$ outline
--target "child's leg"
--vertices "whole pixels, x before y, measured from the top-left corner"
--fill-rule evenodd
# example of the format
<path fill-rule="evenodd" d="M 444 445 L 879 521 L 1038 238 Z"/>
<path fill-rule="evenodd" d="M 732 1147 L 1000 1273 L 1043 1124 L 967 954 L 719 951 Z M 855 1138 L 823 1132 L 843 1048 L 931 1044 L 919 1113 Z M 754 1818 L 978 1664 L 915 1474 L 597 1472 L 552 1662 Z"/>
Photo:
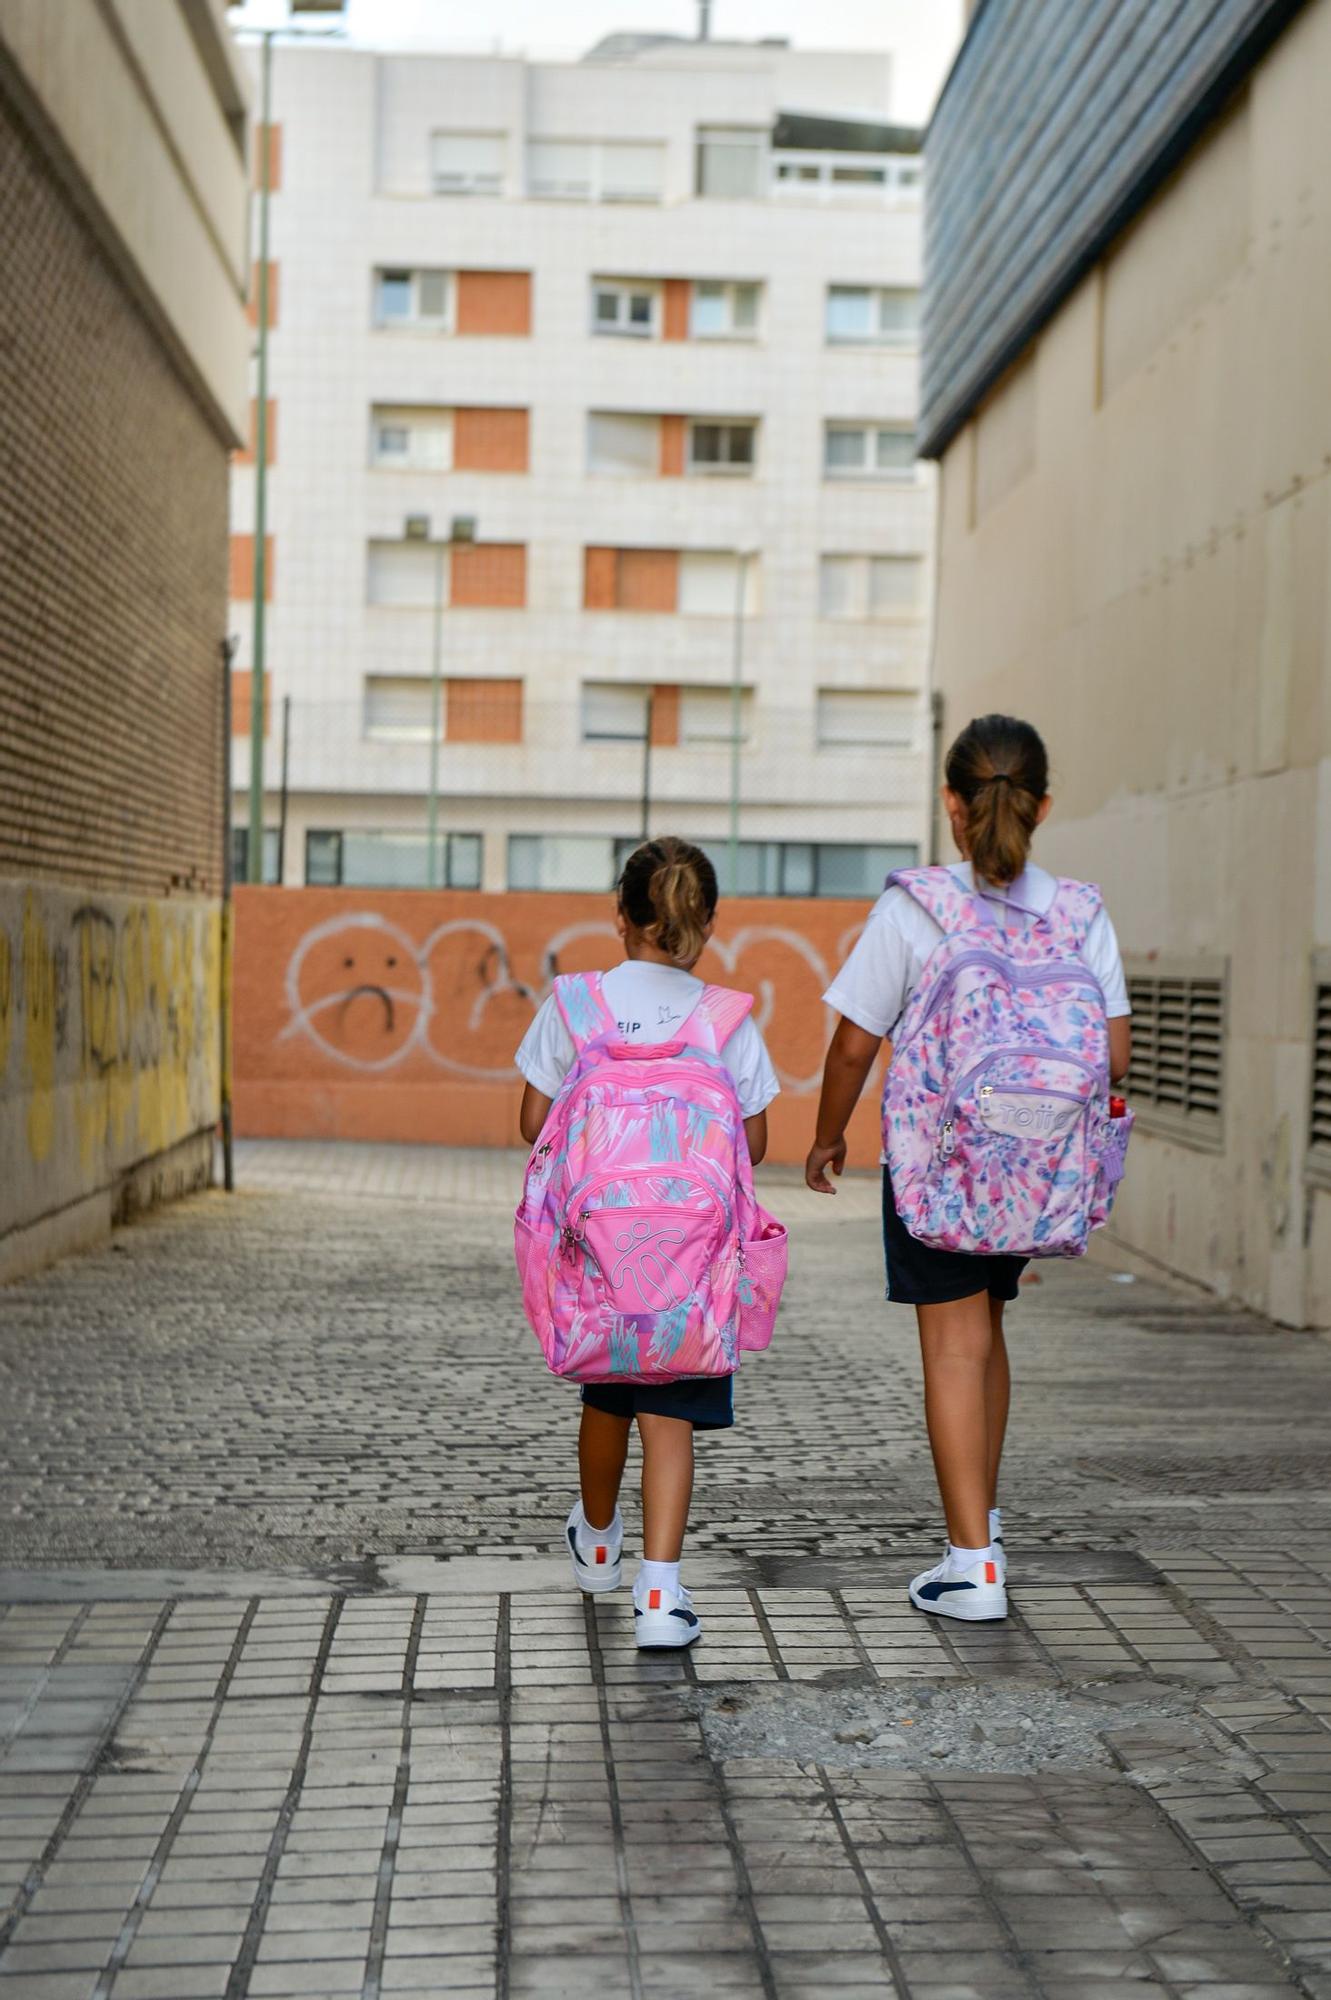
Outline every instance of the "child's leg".
<path fill-rule="evenodd" d="M 1010 1404 L 1010 1370 L 1003 1329 L 1004 1300 L 990 1298 L 989 1305 L 991 1332 L 991 1348 L 985 1374 L 985 1395 L 988 1435 L 988 1504 L 991 1509 L 998 1506 L 998 1480 Z"/>
<path fill-rule="evenodd" d="M 917 1306 L 924 1369 L 926 1422 L 950 1540 L 956 1546 L 979 1549 L 989 1545 L 990 1461 L 988 1374 L 994 1339 L 988 1292 L 979 1292 L 959 1301 Z"/>
<path fill-rule="evenodd" d="M 583 1404 L 579 1439 L 579 1464 L 583 1515 L 590 1527 L 607 1528 L 613 1521 L 627 1455 L 632 1420 Z"/>
<path fill-rule="evenodd" d="M 646 1561 L 676 1563 L 680 1560 L 692 1493 L 694 1462 L 693 1424 L 688 1420 L 641 1412 L 637 1419 L 643 1447 L 642 1495 L 644 1526 L 643 1554 Z"/>

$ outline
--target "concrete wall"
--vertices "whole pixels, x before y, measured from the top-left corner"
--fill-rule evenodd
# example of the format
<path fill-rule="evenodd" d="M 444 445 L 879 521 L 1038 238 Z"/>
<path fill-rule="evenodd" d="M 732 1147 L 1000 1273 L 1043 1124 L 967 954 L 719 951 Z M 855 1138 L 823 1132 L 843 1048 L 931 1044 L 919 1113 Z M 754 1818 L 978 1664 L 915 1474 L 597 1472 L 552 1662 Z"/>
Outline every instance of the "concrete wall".
<path fill-rule="evenodd" d="M 511 1059 L 554 972 L 607 968 L 621 959 L 609 898 L 575 895 L 240 889 L 236 890 L 235 1112 L 240 1135 L 505 1146 L 516 1144 L 521 1079 Z M 701 976 L 751 992 L 783 1089 L 769 1116 L 772 1159 L 802 1163 L 810 1142 L 829 1021 L 820 997 L 863 927 L 865 906 L 850 902 L 734 899 L 723 903 L 715 937 L 699 968 Z M 868 1087 L 852 1126 L 852 1163 L 867 1166 L 878 1160 L 877 1082 Z"/>
<path fill-rule="evenodd" d="M 0 1277 L 12 1277 L 100 1231 L 138 1205 L 209 1181 L 220 1069 L 220 911 L 215 903 L 108 896 L 55 885 L 0 881 Z"/>
<path fill-rule="evenodd" d="M 228 451 L 238 439 L 246 402 L 244 89 L 214 0 L 0 1 L 0 548 L 0 1252 L 0 1279 L 103 1231 L 117 1213 L 208 1177 L 220 1101 L 221 907 L 224 800 L 223 642 L 226 636 Z"/>
<path fill-rule="evenodd" d="M 1313 951 L 1331 942 L 1331 626 L 1326 589 L 1331 543 L 1331 405 L 1325 374 L 1331 335 L 1331 0 L 1308 6 L 1253 73 L 1249 86 L 956 438 L 942 460 L 937 665 L 950 730 L 989 708 L 1028 714 L 1047 734 L 1055 772 L 1056 813 L 1037 844 L 1042 862 L 1101 882 L 1127 954 L 1184 956 L 1228 973 L 1223 1145 L 1212 1152 L 1142 1130 L 1116 1213 L 1115 1235 L 1144 1255 L 1293 1324 L 1331 1324 L 1331 1196 L 1306 1179 Z"/>

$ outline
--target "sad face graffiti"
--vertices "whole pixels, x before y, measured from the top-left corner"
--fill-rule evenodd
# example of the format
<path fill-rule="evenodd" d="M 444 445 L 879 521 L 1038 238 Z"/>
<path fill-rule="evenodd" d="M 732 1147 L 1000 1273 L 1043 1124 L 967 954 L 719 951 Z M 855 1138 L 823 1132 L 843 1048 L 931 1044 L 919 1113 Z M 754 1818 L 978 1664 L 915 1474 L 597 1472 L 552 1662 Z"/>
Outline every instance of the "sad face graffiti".
<path fill-rule="evenodd" d="M 418 947 L 406 932 L 375 914 L 368 912 L 336 917 L 310 931 L 291 960 L 287 976 L 287 997 L 292 1015 L 285 1034 L 303 1033 L 334 1059 L 358 1070 L 373 1071 L 392 1067 L 423 1037 L 431 1010 L 430 982 L 418 959 Z"/>

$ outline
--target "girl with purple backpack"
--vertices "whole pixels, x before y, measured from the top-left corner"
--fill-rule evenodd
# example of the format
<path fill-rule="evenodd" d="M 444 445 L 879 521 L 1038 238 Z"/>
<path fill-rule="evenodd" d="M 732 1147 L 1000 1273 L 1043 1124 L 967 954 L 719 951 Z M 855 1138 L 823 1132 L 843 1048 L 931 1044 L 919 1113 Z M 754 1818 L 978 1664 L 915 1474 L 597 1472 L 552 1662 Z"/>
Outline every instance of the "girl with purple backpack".
<path fill-rule="evenodd" d="M 702 1628 L 679 1572 L 693 1484 L 695 1431 L 733 1425 L 733 1377 L 741 1346 L 766 1344 L 770 1322 L 746 1339 L 745 1316 L 764 1313 L 764 1246 L 754 1242 L 769 1222 L 753 1197 L 751 1170 L 767 1149 L 766 1109 L 780 1088 L 747 995 L 705 984 L 692 973 L 712 933 L 718 898 L 715 870 L 700 848 L 670 836 L 642 844 L 627 860 L 619 885 L 616 920 L 626 957 L 605 975 L 563 976 L 540 1008 L 514 1059 L 526 1082 L 520 1113 L 521 1135 L 535 1146 L 515 1227 L 526 1308 L 553 1372 L 581 1382 L 580 1493 L 564 1527 L 574 1578 L 585 1592 L 609 1591 L 620 1583 L 623 1534 L 618 1498 L 634 1421 L 642 1441 L 643 1558 L 634 1584 L 635 1638 L 642 1649 L 692 1645 Z"/>
<path fill-rule="evenodd" d="M 845 1128 L 886 1036 L 890 1052 L 884 1100 L 883 1228 L 889 1301 L 915 1307 L 922 1350 L 926 1422 L 949 1535 L 942 1562 L 913 1580 L 909 1598 L 920 1611 L 979 1622 L 1006 1616 L 1006 1562 L 997 1487 L 1011 1390 L 1003 1321 L 1029 1255 L 1080 1255 L 1090 1230 L 1107 1219 L 1131 1120 L 1108 1087 L 1127 1073 L 1130 1051 L 1129 1004 L 1116 934 L 1093 886 L 1055 878 L 1028 861 L 1032 837 L 1051 809 L 1046 748 L 1030 723 L 992 714 L 972 721 L 947 752 L 942 800 L 962 862 L 894 874 L 824 1000 L 841 1015 L 827 1055 L 815 1139 L 806 1164 L 806 1184 L 824 1194 L 845 1165 Z"/>

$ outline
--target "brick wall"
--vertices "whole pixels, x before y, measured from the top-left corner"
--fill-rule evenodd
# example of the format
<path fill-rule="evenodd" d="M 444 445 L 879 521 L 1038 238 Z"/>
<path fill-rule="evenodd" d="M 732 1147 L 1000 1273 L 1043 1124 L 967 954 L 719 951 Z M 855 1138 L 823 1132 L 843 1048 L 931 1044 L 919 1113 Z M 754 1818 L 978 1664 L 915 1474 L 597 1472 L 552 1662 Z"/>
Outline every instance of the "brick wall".
<path fill-rule="evenodd" d="M 485 408 L 460 406 L 455 410 L 453 420 L 453 469 L 525 473 L 529 469 L 528 410 L 521 408 Z"/>
<path fill-rule="evenodd" d="M 0 461 L 0 875 L 39 877 L 155 897 L 186 884 L 210 894 L 221 886 L 222 643 L 227 627 L 227 454 L 152 333 L 4 102 L 0 99 L 0 397 L 5 445 Z"/>
<path fill-rule="evenodd" d="M 458 271 L 456 283 L 456 332 L 461 335 L 529 336 L 531 331 L 531 280 L 529 272 Z"/>
<path fill-rule="evenodd" d="M 455 607 L 520 608 L 525 607 L 526 549 L 522 544 L 475 543 L 453 545 L 450 558 L 450 604 Z"/>

